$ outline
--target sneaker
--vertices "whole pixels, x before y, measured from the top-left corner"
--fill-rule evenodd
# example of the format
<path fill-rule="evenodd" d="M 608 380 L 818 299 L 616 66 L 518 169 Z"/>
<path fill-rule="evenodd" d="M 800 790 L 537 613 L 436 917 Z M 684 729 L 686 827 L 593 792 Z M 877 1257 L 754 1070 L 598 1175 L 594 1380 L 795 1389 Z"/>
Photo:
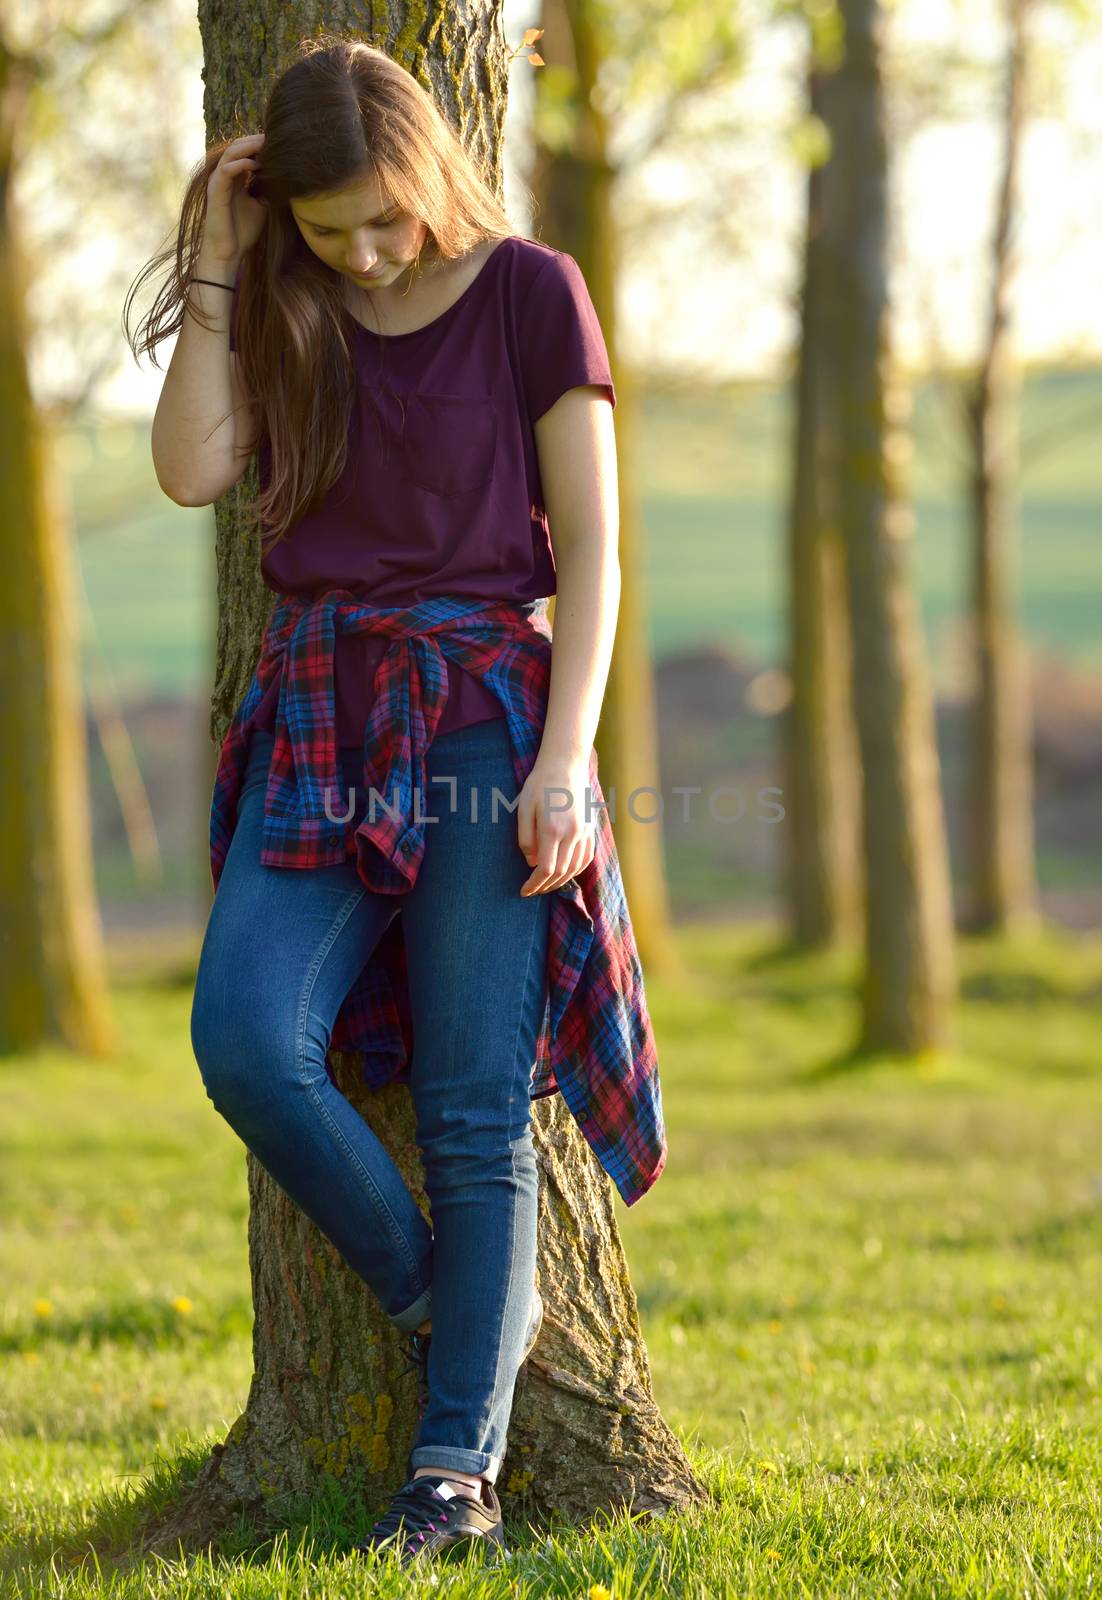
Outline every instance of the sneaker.
<path fill-rule="evenodd" d="M 497 1558 L 507 1558 L 501 1503 L 493 1486 L 483 1479 L 481 1499 L 473 1490 L 465 1493 L 444 1477 L 427 1474 L 419 1478 L 410 1478 L 394 1495 L 384 1516 L 375 1522 L 368 1537 L 352 1548 L 361 1553 L 375 1553 L 394 1550 L 403 1566 L 446 1555 L 456 1546 L 477 1543 L 485 1545 L 484 1554 L 492 1553 Z"/>
<path fill-rule="evenodd" d="M 407 1336 L 402 1352 L 418 1380 L 417 1403 L 419 1417 L 423 1416 L 428 1399 L 428 1355 L 432 1334 L 414 1331 Z M 535 1304 L 521 1360 L 522 1366 L 535 1344 L 541 1330 L 544 1312 L 543 1302 L 538 1290 L 534 1289 Z"/>

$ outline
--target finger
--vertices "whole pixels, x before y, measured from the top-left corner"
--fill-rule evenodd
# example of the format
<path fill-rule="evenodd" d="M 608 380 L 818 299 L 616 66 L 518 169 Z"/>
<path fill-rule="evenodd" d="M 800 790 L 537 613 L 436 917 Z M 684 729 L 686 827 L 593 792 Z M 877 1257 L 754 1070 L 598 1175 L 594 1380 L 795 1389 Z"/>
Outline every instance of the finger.
<path fill-rule="evenodd" d="M 564 862 L 556 866 L 555 870 L 550 873 L 542 886 L 542 892 L 550 892 L 561 885 L 570 875 L 568 868 L 568 863 Z"/>
<path fill-rule="evenodd" d="M 523 895 L 543 892 L 553 875 L 554 871 L 554 860 L 548 863 L 537 865 L 520 890 Z"/>
<path fill-rule="evenodd" d="M 256 173 L 256 163 L 247 155 L 243 155 L 239 162 L 223 162 L 218 171 L 220 178 L 230 178 L 227 187 L 233 187 L 238 178 L 253 178 L 253 174 Z"/>
<path fill-rule="evenodd" d="M 530 866 L 534 866 L 538 851 L 537 829 L 533 803 L 527 802 L 522 798 L 517 811 L 517 836 L 519 848 Z"/>
<path fill-rule="evenodd" d="M 537 893 L 548 892 L 564 879 L 563 857 L 566 841 L 559 841 L 551 860 L 541 865 L 535 870 L 522 888 L 522 893 Z"/>
<path fill-rule="evenodd" d="M 566 861 L 556 876 L 546 887 L 548 892 L 570 881 L 581 869 L 581 861 L 585 848 L 586 842 L 584 836 L 576 841 Z"/>
<path fill-rule="evenodd" d="M 577 860 L 569 877 L 577 879 L 583 872 L 587 871 L 595 858 L 596 850 L 595 844 L 591 832 L 583 839 Z"/>
<path fill-rule="evenodd" d="M 537 868 L 521 887 L 520 894 L 524 897 L 543 892 L 548 880 L 547 874 Z"/>

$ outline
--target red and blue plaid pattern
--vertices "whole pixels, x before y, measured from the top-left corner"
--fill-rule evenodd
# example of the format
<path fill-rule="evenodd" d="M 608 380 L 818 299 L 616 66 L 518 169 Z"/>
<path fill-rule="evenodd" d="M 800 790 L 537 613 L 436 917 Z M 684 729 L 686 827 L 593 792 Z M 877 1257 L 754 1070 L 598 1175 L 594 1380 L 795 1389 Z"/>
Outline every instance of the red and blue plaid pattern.
<path fill-rule="evenodd" d="M 413 790 L 427 791 L 424 759 L 446 700 L 448 658 L 480 678 L 504 705 L 518 790 L 536 761 L 546 717 L 553 642 L 546 600 L 479 603 L 456 597 L 433 598 L 410 606 L 377 607 L 337 587 L 318 595 L 284 594 L 272 610 L 255 673 L 221 743 L 210 814 L 210 862 L 215 893 L 232 837 L 248 755 L 248 720 L 283 664 L 267 788 L 261 858 L 263 865 L 307 868 L 355 858 L 361 881 L 375 893 L 403 894 L 415 883 L 424 848 L 424 818 L 414 815 Z M 592 749 L 588 771 L 597 850 L 590 866 L 551 892 L 547 996 L 529 1098 L 561 1092 L 588 1142 L 629 1207 L 643 1195 L 664 1169 L 667 1153 L 655 1043 L 614 841 Z M 401 915 L 393 917 L 335 1018 L 329 1051 L 360 1053 L 362 1081 L 370 1086 L 409 1079 L 413 1032 Z M 364 733 L 364 782 L 379 798 L 362 820 L 333 821 L 327 811 L 346 808 L 335 737 L 333 650 L 336 631 L 381 634 L 391 641 L 374 678 L 375 696 Z"/>

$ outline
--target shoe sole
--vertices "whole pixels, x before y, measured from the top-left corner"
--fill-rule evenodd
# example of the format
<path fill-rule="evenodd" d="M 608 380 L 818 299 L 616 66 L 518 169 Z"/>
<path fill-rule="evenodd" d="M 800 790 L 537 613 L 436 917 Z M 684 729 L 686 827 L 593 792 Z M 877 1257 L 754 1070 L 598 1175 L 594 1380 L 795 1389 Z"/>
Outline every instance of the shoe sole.
<path fill-rule="evenodd" d="M 360 1545 L 354 1547 L 356 1553 L 382 1560 L 390 1550 L 400 1561 L 401 1565 L 415 1568 L 421 1564 L 455 1563 L 462 1564 L 474 1555 L 487 1566 L 510 1560 L 513 1553 L 504 1544 L 503 1537 L 488 1533 L 472 1534 L 456 1539 L 443 1547 L 402 1558 L 399 1545 L 375 1547 Z"/>
<path fill-rule="evenodd" d="M 456 1539 L 447 1545 L 440 1547 L 433 1553 L 436 1559 L 446 1561 L 452 1559 L 461 1561 L 475 1549 L 484 1560 L 489 1561 L 508 1558 L 511 1552 L 505 1547 L 503 1531 L 495 1532 L 488 1530 L 482 1533 L 473 1533 Z"/>

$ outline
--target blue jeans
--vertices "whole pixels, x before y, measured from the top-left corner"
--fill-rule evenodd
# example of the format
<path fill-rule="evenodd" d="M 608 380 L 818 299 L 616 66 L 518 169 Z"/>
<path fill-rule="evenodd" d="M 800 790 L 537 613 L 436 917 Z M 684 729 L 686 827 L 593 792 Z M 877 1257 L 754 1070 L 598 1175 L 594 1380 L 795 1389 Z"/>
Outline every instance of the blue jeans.
<path fill-rule="evenodd" d="M 369 1286 L 395 1327 L 406 1333 L 432 1317 L 428 1398 L 407 1470 L 420 1466 L 451 1467 L 495 1482 L 503 1457 L 516 1377 L 534 1311 L 538 1185 L 529 1090 L 546 995 L 550 895 L 518 893 L 531 871 L 517 840 L 517 813 L 491 804 L 494 786 L 510 804 L 518 793 L 505 719 L 492 719 L 436 737 L 426 759 L 426 792 L 419 801 L 427 838 L 417 883 L 401 900 L 415 1042 L 409 1082 L 432 1222 L 426 1220 L 382 1143 L 325 1070 L 335 1014 L 398 907 L 395 898 L 366 889 L 353 861 L 312 869 L 269 867 L 259 863 L 264 792 L 274 736 L 255 729 L 234 833 L 202 943 L 191 1018 L 191 1042 L 209 1099 L 270 1174 Z M 340 750 L 345 791 L 331 801 L 334 813 L 344 815 L 352 788 L 358 821 L 368 809 L 359 751 Z M 471 823 L 472 787 L 478 787 L 476 821 Z"/>

